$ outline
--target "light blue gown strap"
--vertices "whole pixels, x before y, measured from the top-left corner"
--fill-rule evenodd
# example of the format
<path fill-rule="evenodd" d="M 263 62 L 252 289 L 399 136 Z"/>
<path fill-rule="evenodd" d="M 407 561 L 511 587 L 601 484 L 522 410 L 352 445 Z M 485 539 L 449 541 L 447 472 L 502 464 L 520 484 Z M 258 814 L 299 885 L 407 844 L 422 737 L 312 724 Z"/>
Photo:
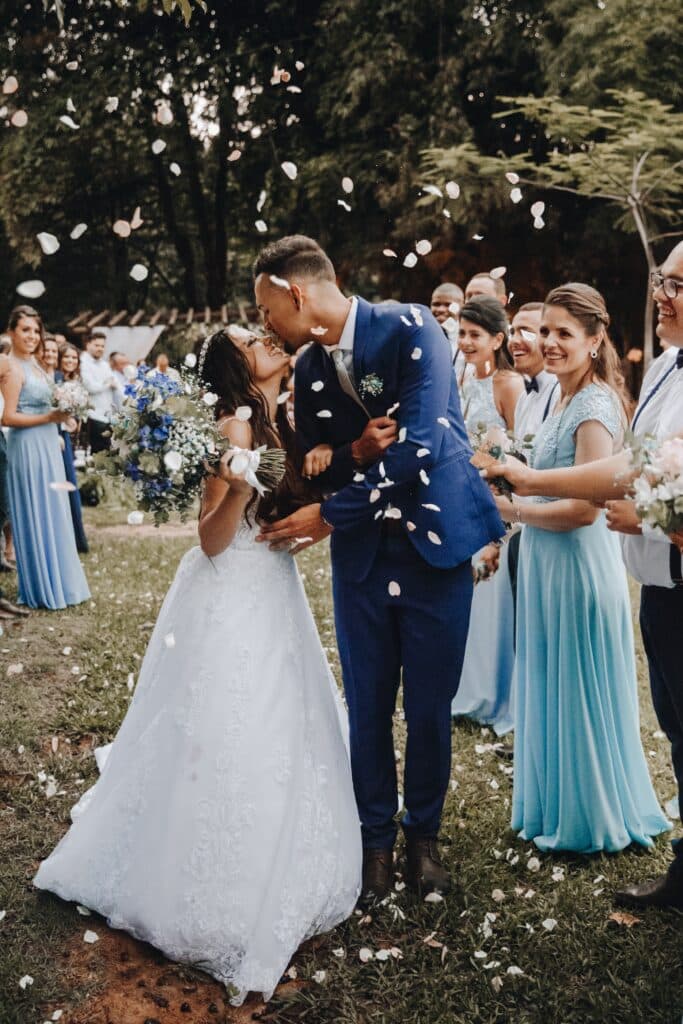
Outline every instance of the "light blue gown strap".
<path fill-rule="evenodd" d="M 598 421 L 607 429 L 611 436 L 615 437 L 623 426 L 618 399 L 614 392 L 605 385 L 597 384 L 590 384 L 576 395 L 572 400 L 563 426 L 565 430 L 573 435 L 581 424 L 588 421 Z"/>

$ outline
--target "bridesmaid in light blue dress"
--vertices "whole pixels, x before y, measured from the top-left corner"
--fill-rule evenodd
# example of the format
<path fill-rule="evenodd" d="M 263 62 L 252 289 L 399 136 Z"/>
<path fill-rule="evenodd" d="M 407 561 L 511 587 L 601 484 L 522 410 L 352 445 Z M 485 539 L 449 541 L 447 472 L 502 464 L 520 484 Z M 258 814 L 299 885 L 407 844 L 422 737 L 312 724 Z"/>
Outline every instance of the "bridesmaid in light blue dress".
<path fill-rule="evenodd" d="M 19 603 L 34 608 L 58 609 L 83 602 L 91 596 L 77 552 L 70 511 L 67 485 L 59 440 L 58 424 L 69 417 L 51 409 L 52 382 L 32 356 L 39 344 L 42 326 L 38 314 L 29 307 L 18 307 L 10 316 L 8 331 L 12 340 L 11 369 L 3 390 L 5 401 L 3 421 L 10 428 L 8 440 L 8 491 L 19 582 Z"/>
<path fill-rule="evenodd" d="M 504 544 L 500 550 L 499 568 L 491 578 L 479 582 L 474 589 L 466 649 L 459 687 L 450 710 L 454 717 L 464 716 L 492 728 L 500 737 L 513 729 L 512 684 L 514 661 L 514 604 L 507 563 L 508 549 Z M 462 395 L 463 416 L 470 435 L 477 433 L 482 426 L 500 433 L 501 439 L 514 424 L 514 408 L 524 385 L 520 374 L 510 372 L 504 343 L 507 333 L 507 322 L 503 308 L 497 300 L 478 296 L 463 306 L 460 315 L 460 350 L 475 372 L 464 381 Z M 472 560 L 475 566 L 480 554 Z"/>
<path fill-rule="evenodd" d="M 640 738 L 636 666 L 627 580 L 617 536 L 607 529 L 604 514 L 586 502 L 537 499 L 531 504 L 514 504 L 526 526 L 522 534 L 519 564 L 515 726 L 515 762 L 512 827 L 544 851 L 569 850 L 584 853 L 621 850 L 633 842 L 651 847 L 652 837 L 670 828 L 654 794 Z M 569 467 L 620 448 L 625 420 L 615 391 L 606 382 L 618 384 L 616 356 L 604 329 L 609 321 L 601 295 L 585 285 L 567 285 L 550 293 L 546 300 L 541 328 L 547 367 L 558 374 L 563 395 L 556 412 L 547 419 L 538 434 L 531 461 L 535 468 Z"/>

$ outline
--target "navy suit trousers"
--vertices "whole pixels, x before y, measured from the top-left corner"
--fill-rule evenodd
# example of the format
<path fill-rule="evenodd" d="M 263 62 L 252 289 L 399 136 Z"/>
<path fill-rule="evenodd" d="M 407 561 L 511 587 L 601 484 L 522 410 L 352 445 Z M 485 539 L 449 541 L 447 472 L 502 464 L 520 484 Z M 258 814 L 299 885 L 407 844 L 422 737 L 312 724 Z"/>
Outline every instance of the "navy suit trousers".
<path fill-rule="evenodd" d="M 401 826 L 407 834 L 436 837 L 450 777 L 451 757 L 451 703 L 459 684 L 467 636 L 473 587 L 470 561 L 449 569 L 436 569 L 423 561 L 403 531 L 382 533 L 378 553 L 367 578 L 360 584 L 344 580 L 333 565 L 335 616 L 346 698 L 349 711 L 352 772 L 365 848 L 392 848 L 397 832 L 398 791 L 392 722 L 398 689 L 402 679 L 407 738 L 403 785 L 405 812 Z M 395 597 L 389 590 L 389 583 L 398 584 L 401 593 Z"/>
<path fill-rule="evenodd" d="M 679 804 L 683 813 L 683 664 L 680 632 L 683 621 L 683 587 L 673 588 L 643 586 L 641 593 L 640 624 L 649 668 L 652 699 L 660 726 L 671 742 L 673 764 L 678 786 Z M 683 873 L 683 841 L 679 840 L 673 844 L 676 855 L 676 866 Z"/>

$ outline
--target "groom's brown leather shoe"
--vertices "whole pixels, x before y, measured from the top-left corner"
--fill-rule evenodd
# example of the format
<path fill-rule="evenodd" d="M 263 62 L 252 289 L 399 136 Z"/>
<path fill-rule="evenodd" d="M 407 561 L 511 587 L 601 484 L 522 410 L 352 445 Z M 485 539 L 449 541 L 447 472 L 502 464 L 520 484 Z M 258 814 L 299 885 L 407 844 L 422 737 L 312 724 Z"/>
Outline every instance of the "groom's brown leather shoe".
<path fill-rule="evenodd" d="M 616 904 L 638 910 L 654 907 L 683 910 L 683 873 L 670 871 L 668 874 L 660 876 L 654 880 L 637 885 L 630 886 L 615 893 Z"/>
<path fill-rule="evenodd" d="M 412 837 L 406 836 L 406 856 L 407 862 L 406 883 L 422 896 L 435 891 L 441 893 L 449 892 L 451 885 L 450 876 L 440 860 L 436 837 Z"/>
<path fill-rule="evenodd" d="M 391 849 L 375 849 L 363 848 L 362 886 L 360 904 L 365 905 L 384 899 L 391 890 L 393 878 L 393 853 Z"/>

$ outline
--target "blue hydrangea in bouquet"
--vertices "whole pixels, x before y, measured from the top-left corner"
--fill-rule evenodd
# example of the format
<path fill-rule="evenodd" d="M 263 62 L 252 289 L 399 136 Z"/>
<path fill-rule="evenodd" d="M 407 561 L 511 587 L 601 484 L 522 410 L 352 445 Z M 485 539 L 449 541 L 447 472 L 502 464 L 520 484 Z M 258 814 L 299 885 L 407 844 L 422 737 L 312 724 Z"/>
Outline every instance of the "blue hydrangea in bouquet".
<path fill-rule="evenodd" d="M 233 451 L 233 470 L 240 472 L 261 493 L 277 486 L 285 472 L 285 454 L 283 450 L 262 448 L 250 453 L 234 447 L 220 433 L 214 414 L 217 396 L 202 389 L 197 378 L 185 370 L 174 377 L 141 364 L 136 371 L 131 367 L 122 410 L 111 425 L 111 448 L 95 456 L 95 468 L 114 476 L 122 475 L 131 481 L 139 509 L 152 513 L 156 527 L 167 521 L 172 513 L 177 513 L 184 522 L 200 493 L 203 479 L 213 471 L 226 451 Z M 248 414 L 250 409 L 236 411 Z"/>

